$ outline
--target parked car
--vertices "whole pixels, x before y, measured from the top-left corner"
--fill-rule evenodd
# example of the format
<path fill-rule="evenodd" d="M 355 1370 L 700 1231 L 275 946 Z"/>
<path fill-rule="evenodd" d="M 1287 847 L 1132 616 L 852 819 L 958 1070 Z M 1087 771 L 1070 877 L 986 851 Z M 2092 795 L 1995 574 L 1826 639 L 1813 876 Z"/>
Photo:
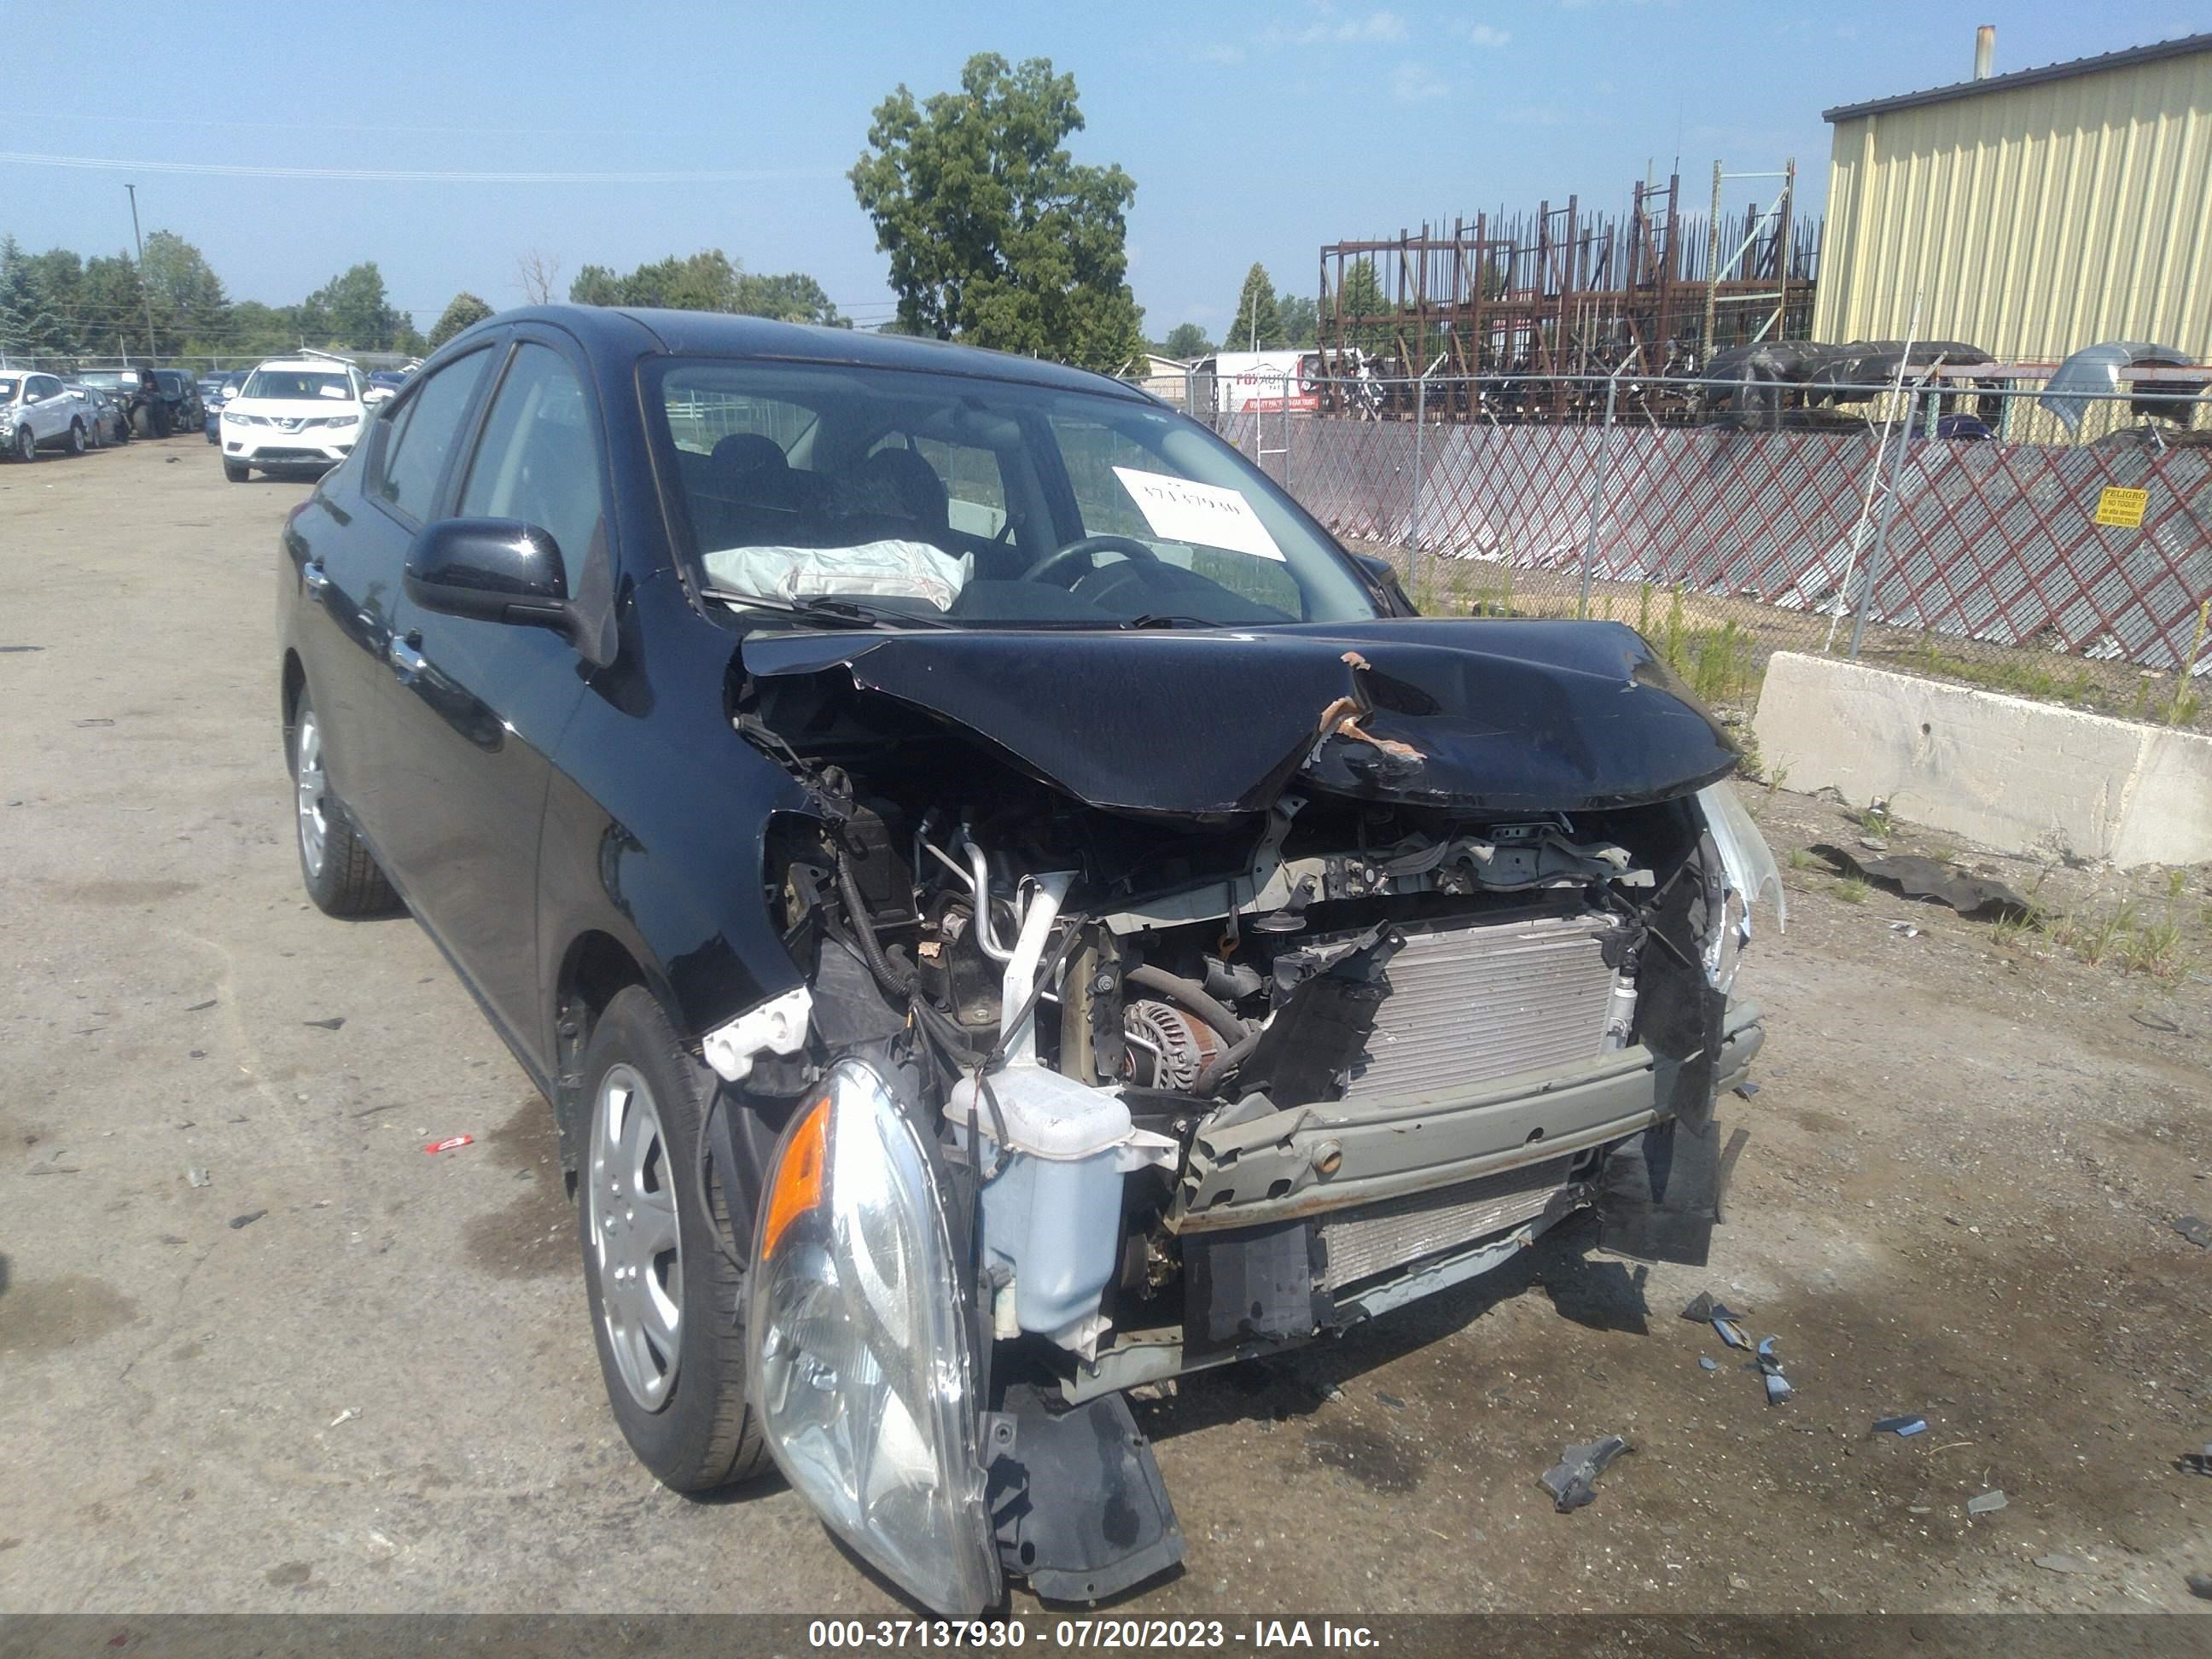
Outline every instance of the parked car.
<path fill-rule="evenodd" d="M 59 449 L 82 454 L 90 441 L 91 414 L 56 375 L 41 372 L 0 369 L 0 452 L 18 461 L 33 462 L 41 448 Z"/>
<path fill-rule="evenodd" d="M 220 412 L 251 374 L 252 370 L 234 370 L 224 374 L 217 380 L 213 395 L 203 395 L 206 413 L 204 426 L 206 441 L 211 445 L 220 442 Z"/>
<path fill-rule="evenodd" d="M 80 372 L 78 382 L 112 393 L 126 404 L 137 435 L 164 438 L 179 430 L 200 430 L 205 417 L 198 390 L 190 377 L 179 370 L 138 368 Z"/>
<path fill-rule="evenodd" d="M 245 482 L 255 468 L 271 473 L 325 470 L 343 460 L 356 444 L 366 413 L 361 372 L 343 358 L 312 352 L 268 360 L 258 365 L 224 407 L 219 418 L 224 474 L 231 482 Z"/>
<path fill-rule="evenodd" d="M 372 406 L 391 398 L 404 386 L 408 377 L 407 371 L 382 370 L 370 373 L 367 377 L 367 387 L 364 393 L 365 401 Z"/>
<path fill-rule="evenodd" d="M 80 383 L 70 383 L 66 389 L 77 400 L 87 418 L 88 436 L 93 447 L 104 447 L 127 442 L 131 434 L 127 404 L 108 391 Z"/>
<path fill-rule="evenodd" d="M 1757 901 L 1781 889 L 1771 854 L 1731 791 L 1729 738 L 1634 631 L 1613 623 L 1416 618 L 1386 568 L 1354 558 L 1257 468 L 1204 427 L 1112 380 L 1038 362 L 925 342 L 699 313 L 544 307 L 487 319 L 443 347 L 286 524 L 276 562 L 282 728 L 307 893 L 333 916 L 406 908 L 444 951 L 552 1109 L 575 1191 L 588 1310 L 612 1415 L 647 1468 L 686 1492 L 779 1468 L 842 1540 L 932 1608 L 973 1614 L 1019 1576 L 1045 1597 L 1105 1598 L 1179 1560 L 1185 1541 L 1124 1390 L 1328 1335 L 1508 1262 L 1560 1218 L 1595 1205 L 1612 1249 L 1702 1263 L 1718 1179 L 1717 1097 L 1742 1079 L 1763 1038 L 1758 1010 L 1730 995 Z"/>

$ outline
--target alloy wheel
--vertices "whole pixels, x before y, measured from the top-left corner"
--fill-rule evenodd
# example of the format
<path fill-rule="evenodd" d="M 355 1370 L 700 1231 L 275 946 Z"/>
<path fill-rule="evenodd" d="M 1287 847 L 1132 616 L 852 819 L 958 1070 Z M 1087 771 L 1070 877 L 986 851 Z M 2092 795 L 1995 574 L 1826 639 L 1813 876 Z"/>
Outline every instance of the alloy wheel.
<path fill-rule="evenodd" d="M 325 799 L 327 786 L 324 769 L 319 723 L 312 707 L 301 712 L 295 742 L 295 796 L 301 845 L 304 861 L 311 877 L 320 877 L 326 854 L 328 828 Z"/>
<path fill-rule="evenodd" d="M 650 1087 L 635 1068 L 617 1063 L 600 1080 L 593 1108 L 586 1193 L 591 1233 L 590 1265 L 597 1279 L 603 1322 L 617 1370 L 636 1404 L 655 1412 L 667 1403 L 681 1358 L 683 1281 L 674 1175 L 665 1133 Z"/>

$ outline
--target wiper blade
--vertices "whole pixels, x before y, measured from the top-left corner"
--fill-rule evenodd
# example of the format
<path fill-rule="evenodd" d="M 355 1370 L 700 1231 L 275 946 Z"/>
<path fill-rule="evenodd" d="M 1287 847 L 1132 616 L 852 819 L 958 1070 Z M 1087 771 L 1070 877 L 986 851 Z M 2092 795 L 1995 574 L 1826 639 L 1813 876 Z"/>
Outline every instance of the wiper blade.
<path fill-rule="evenodd" d="M 813 595 L 798 600 L 706 586 L 700 591 L 702 597 L 741 608 L 757 609 L 801 618 L 836 623 L 862 623 L 875 626 L 901 625 L 957 629 L 962 624 L 944 616 L 914 612 L 861 599 L 830 595 Z"/>
<path fill-rule="evenodd" d="M 1159 628 L 1169 629 L 1187 625 L 1214 629 L 1231 625 L 1183 613 L 1148 613 L 1117 624 L 1122 629 L 1138 629 Z"/>

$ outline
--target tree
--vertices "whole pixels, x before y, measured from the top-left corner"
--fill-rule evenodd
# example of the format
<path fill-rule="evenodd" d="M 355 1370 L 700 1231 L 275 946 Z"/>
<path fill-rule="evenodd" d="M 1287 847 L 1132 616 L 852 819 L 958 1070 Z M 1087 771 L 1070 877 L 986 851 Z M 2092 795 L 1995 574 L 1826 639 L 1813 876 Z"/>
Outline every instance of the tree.
<path fill-rule="evenodd" d="M 1194 361 L 1213 352 L 1216 349 L 1196 323 L 1185 322 L 1177 325 L 1167 337 L 1163 346 L 1163 355 L 1187 362 Z"/>
<path fill-rule="evenodd" d="M 527 304 L 542 305 L 552 302 L 558 290 L 563 261 L 556 257 L 549 256 L 533 247 L 519 255 L 516 261 L 518 277 Z"/>
<path fill-rule="evenodd" d="M 355 264 L 307 297 L 299 309 L 301 331 L 321 345 L 365 349 L 392 349 L 406 319 L 388 301 L 380 270 L 373 260 Z"/>
<path fill-rule="evenodd" d="M 876 226 L 878 250 L 889 255 L 901 326 L 912 331 L 1115 372 L 1142 353 L 1141 313 L 1127 283 L 1126 217 L 1136 185 L 1119 166 L 1077 165 L 1062 142 L 1085 127 L 1073 76 L 1054 76 L 1049 59 L 1030 59 L 1015 67 L 997 54 L 977 53 L 964 64 L 959 92 L 934 94 L 919 104 L 903 84 L 873 110 L 866 149 L 849 173 L 858 203 Z"/>
<path fill-rule="evenodd" d="M 176 350 L 185 340 L 217 338 L 228 331 L 229 301 L 222 283 L 198 247 L 169 230 L 157 230 L 147 235 L 141 276 L 152 306 L 156 331 L 163 350 Z"/>
<path fill-rule="evenodd" d="M 1305 296 L 1291 295 L 1280 297 L 1278 308 L 1285 345 L 1294 348 L 1305 348 L 1316 345 L 1318 320 L 1316 301 Z"/>
<path fill-rule="evenodd" d="M 1352 320 L 1358 318 L 1376 318 L 1389 310 L 1370 260 L 1361 258 L 1344 269 L 1333 315 L 1337 322 L 1337 344 L 1355 346 L 1372 352 L 1389 349 L 1393 333 L 1388 324 L 1372 322 L 1363 325 Z"/>
<path fill-rule="evenodd" d="M 582 266 L 568 294 L 575 303 L 720 312 L 836 326 L 849 326 L 814 277 L 799 272 L 766 276 L 750 273 L 720 249 L 710 249 L 681 258 L 673 256 L 621 276 L 605 266 Z"/>
<path fill-rule="evenodd" d="M 1234 320 L 1227 332 L 1224 344 L 1226 349 L 1241 351 L 1279 348 L 1285 343 L 1273 285 L 1262 264 L 1254 263 L 1243 282 Z"/>
<path fill-rule="evenodd" d="M 430 330 L 427 341 L 428 349 L 434 351 L 468 327 L 494 314 L 491 307 L 483 300 L 471 293 L 463 291 L 456 294 Z"/>

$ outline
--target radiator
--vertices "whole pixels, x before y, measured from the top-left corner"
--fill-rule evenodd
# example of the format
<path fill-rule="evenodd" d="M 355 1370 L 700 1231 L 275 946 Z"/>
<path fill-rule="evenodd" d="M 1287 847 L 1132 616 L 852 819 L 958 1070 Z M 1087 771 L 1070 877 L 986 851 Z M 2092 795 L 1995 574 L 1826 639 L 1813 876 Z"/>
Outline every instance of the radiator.
<path fill-rule="evenodd" d="M 1389 994 L 1382 1002 L 1364 1054 L 1352 1068 L 1346 1102 L 1402 1098 L 1505 1077 L 1524 1071 L 1594 1057 L 1601 1050 L 1614 975 L 1602 959 L 1601 942 L 1617 923 L 1602 915 L 1528 918 L 1408 933 L 1407 945 L 1389 960 L 1386 971 Z"/>
<path fill-rule="evenodd" d="M 1331 1291 L 1472 1242 L 1543 1214 L 1555 1200 L 1566 1204 L 1577 1195 L 1567 1180 L 1572 1157 L 1562 1157 L 1434 1190 L 1352 1208 L 1330 1216 L 1322 1226 L 1327 1261 L 1324 1284 Z"/>

